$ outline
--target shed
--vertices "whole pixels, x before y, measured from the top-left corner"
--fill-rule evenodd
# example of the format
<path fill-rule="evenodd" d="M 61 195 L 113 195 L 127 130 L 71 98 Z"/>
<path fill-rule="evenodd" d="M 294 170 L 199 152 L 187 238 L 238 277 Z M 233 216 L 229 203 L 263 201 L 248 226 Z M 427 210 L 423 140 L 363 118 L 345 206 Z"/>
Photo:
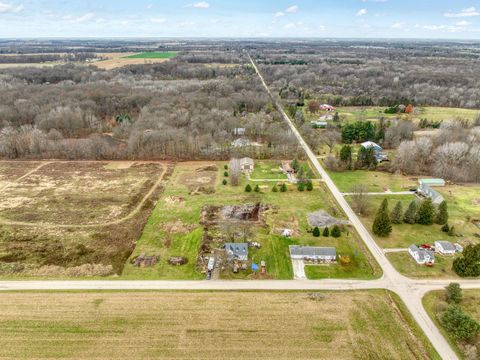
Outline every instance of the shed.
<path fill-rule="evenodd" d="M 226 243 L 225 246 L 225 251 L 227 258 L 228 261 L 238 260 L 239 261 L 247 261 L 248 259 L 248 243 Z"/>
<path fill-rule="evenodd" d="M 435 251 L 444 255 L 452 255 L 456 253 L 456 247 L 451 242 L 447 241 L 435 241 L 434 246 L 435 244 Z"/>
<path fill-rule="evenodd" d="M 296 260 L 318 260 L 326 262 L 332 262 L 336 260 L 336 248 L 332 247 L 315 247 L 305 246 L 289 245 L 291 259 Z"/>
<path fill-rule="evenodd" d="M 443 187 L 447 184 L 446 183 L 444 179 L 437 178 L 434 178 L 430 179 L 420 179 L 419 181 L 419 185 L 421 186 L 426 185 L 432 187 Z"/>

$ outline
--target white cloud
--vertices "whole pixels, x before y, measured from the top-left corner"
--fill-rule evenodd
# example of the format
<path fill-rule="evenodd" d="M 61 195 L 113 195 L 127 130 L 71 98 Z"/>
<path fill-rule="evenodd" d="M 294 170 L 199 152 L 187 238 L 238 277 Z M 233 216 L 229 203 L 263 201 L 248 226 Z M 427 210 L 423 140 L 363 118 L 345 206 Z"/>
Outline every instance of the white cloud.
<path fill-rule="evenodd" d="M 396 22 L 398 23 L 394 23 L 391 27 L 394 29 L 403 29 L 405 24 L 406 23 L 400 22 Z"/>
<path fill-rule="evenodd" d="M 364 8 L 360 9 L 356 14 L 356 16 L 363 16 L 367 14 L 368 12 L 368 10 Z"/>
<path fill-rule="evenodd" d="M 464 22 L 460 22 L 455 25 L 424 25 L 423 27 L 425 30 L 434 31 L 450 32 L 451 33 L 466 31 L 468 30 Z M 461 25 L 456 25 L 459 24 Z"/>
<path fill-rule="evenodd" d="M 72 23 L 83 23 L 94 19 L 95 17 L 95 13 L 91 12 L 80 16 L 76 17 L 72 15 L 67 15 L 62 18 L 65 20 L 67 20 Z"/>
<path fill-rule="evenodd" d="M 289 23 L 284 26 L 284 29 L 294 29 L 300 27 L 302 27 L 304 25 L 303 22 L 297 22 L 295 23 Z"/>
<path fill-rule="evenodd" d="M 464 21 L 459 21 L 454 24 L 457 26 L 465 27 L 471 25 L 471 22 L 470 22 L 463 20 Z"/>
<path fill-rule="evenodd" d="M 0 13 L 18 13 L 23 11 L 24 10 L 24 6 L 22 5 L 15 5 L 10 3 L 2 2 L 0 0 Z"/>
<path fill-rule="evenodd" d="M 161 24 L 166 22 L 168 20 L 164 18 L 152 18 L 151 17 L 150 22 L 156 24 Z"/>
<path fill-rule="evenodd" d="M 285 13 L 280 11 L 278 12 L 273 16 L 276 18 L 285 16 Z"/>
<path fill-rule="evenodd" d="M 457 18 L 458 17 L 469 17 L 480 16 L 480 12 L 477 11 L 475 7 L 469 7 L 471 8 L 466 8 L 457 13 L 451 11 L 444 14 L 445 17 Z"/>
<path fill-rule="evenodd" d="M 285 10 L 285 12 L 290 13 L 294 13 L 298 12 L 299 7 L 296 5 L 292 6 L 291 6 Z"/>
<path fill-rule="evenodd" d="M 193 7 L 197 8 L 206 9 L 210 7 L 210 4 L 208 2 L 202 1 L 200 2 L 196 2 L 198 3 L 193 4 Z"/>

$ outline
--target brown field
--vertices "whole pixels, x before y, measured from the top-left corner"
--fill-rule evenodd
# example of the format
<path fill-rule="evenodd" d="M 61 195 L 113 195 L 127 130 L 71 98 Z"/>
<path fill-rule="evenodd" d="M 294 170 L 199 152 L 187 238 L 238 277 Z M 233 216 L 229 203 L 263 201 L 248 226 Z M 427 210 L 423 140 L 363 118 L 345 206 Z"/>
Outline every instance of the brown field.
<path fill-rule="evenodd" d="M 173 165 L 156 163 L 102 162 L 45 162 L 35 168 L 33 163 L 21 171 L 15 162 L 0 162 L 3 178 L 13 178 L 0 194 L 0 276 L 39 277 L 82 277 L 103 276 L 120 273 L 128 259 L 158 197 L 164 191 L 164 183 L 173 170 Z"/>
<path fill-rule="evenodd" d="M 43 358 L 58 359 L 299 359 L 434 359 L 438 358 L 417 328 L 411 328 L 412 319 L 404 317 L 403 305 L 398 303 L 390 293 L 383 291 L 359 292 L 287 293 L 243 292 L 158 292 L 18 293 L 5 293 L 0 296 L 0 359 L 28 359 Z"/>
<path fill-rule="evenodd" d="M 43 163 L 39 162 L 24 162 L 17 161 L 13 162 L 0 162 L 0 190 L 4 190 L 7 187 L 13 184 L 13 182 L 24 176 L 28 173 L 33 170 L 37 167 Z"/>
<path fill-rule="evenodd" d="M 154 58 L 149 59 L 135 58 L 127 58 L 127 57 L 138 53 L 133 52 L 125 52 L 123 53 L 97 53 L 98 56 L 105 59 L 100 61 L 92 62 L 92 64 L 101 69 L 110 70 L 130 65 L 138 65 L 159 63 L 164 62 L 170 59 Z"/>

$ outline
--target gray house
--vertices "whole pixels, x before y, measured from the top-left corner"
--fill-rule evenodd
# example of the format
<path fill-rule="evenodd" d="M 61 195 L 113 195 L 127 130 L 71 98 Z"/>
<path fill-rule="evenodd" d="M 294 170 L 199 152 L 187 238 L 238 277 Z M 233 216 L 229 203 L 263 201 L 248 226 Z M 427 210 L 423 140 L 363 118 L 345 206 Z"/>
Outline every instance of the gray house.
<path fill-rule="evenodd" d="M 417 247 L 416 245 L 411 245 L 408 250 L 409 253 L 418 264 L 433 264 L 435 261 L 435 256 L 433 251 Z"/>
<path fill-rule="evenodd" d="M 291 259 L 296 260 L 317 260 L 325 262 L 332 262 L 336 261 L 337 254 L 336 253 L 336 248 L 332 247 L 317 247 L 303 246 L 289 245 Z"/>
<path fill-rule="evenodd" d="M 439 186 L 437 187 L 445 186 L 445 181 L 442 179 L 420 179 L 419 184 L 418 192 L 423 196 L 430 198 L 434 204 L 438 205 L 442 203 L 444 200 L 443 196 L 437 191 L 432 188 L 434 186 Z"/>
<path fill-rule="evenodd" d="M 248 243 L 226 243 L 225 246 L 225 250 L 226 256 L 228 261 L 238 260 L 239 261 L 247 261 L 248 259 Z"/>

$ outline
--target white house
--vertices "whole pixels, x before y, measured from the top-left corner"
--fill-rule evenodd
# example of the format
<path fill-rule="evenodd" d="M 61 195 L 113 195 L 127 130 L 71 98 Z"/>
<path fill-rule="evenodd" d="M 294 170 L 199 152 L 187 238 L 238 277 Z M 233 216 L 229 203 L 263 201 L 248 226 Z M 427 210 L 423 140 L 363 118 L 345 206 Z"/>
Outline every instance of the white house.
<path fill-rule="evenodd" d="M 434 245 L 435 247 L 435 251 L 441 254 L 446 255 L 452 255 L 456 253 L 456 248 L 451 242 L 447 241 L 435 241 Z"/>
<path fill-rule="evenodd" d="M 411 245 L 408 250 L 409 253 L 415 261 L 419 264 L 432 264 L 436 261 L 435 260 L 434 252 L 430 250 L 419 248 L 415 245 Z"/>
<path fill-rule="evenodd" d="M 336 248 L 332 247 L 316 247 L 304 246 L 290 245 L 289 247 L 290 251 L 290 255 L 292 260 L 318 260 L 324 262 L 332 262 L 336 261 L 337 254 L 336 253 Z"/>

